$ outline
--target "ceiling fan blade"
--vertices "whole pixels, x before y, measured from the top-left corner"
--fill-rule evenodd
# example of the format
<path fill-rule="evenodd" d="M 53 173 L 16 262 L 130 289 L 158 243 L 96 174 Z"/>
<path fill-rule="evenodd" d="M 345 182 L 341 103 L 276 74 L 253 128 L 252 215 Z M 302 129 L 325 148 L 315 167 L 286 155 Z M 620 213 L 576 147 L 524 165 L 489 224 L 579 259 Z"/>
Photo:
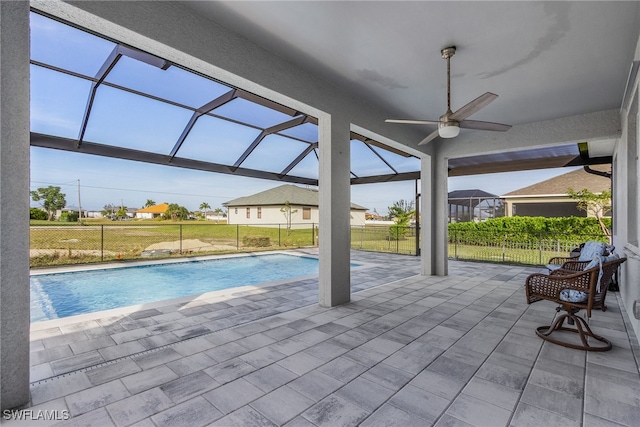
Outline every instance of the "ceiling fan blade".
<path fill-rule="evenodd" d="M 481 130 L 496 131 L 507 131 L 513 126 L 504 124 L 482 121 L 464 120 L 458 123 L 461 128 Z"/>
<path fill-rule="evenodd" d="M 429 124 L 436 125 L 440 122 L 436 121 L 430 120 L 415 120 L 395 119 L 386 119 L 385 122 L 390 123 L 411 124 Z"/>
<path fill-rule="evenodd" d="M 451 120 L 461 121 L 483 108 L 490 103 L 496 99 L 499 96 L 490 92 L 488 92 L 475 99 L 465 105 L 453 113 L 450 117 Z"/>
<path fill-rule="evenodd" d="M 439 132 L 437 129 L 431 133 L 421 141 L 417 144 L 420 145 L 424 145 L 430 142 L 434 139 L 439 136 Z"/>

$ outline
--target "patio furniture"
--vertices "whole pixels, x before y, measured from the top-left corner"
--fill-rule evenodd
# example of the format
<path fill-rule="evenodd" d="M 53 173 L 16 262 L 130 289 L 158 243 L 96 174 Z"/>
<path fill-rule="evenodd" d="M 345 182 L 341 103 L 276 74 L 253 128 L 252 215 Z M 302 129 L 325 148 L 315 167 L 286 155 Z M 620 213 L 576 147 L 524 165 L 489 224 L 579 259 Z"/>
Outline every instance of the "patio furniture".
<path fill-rule="evenodd" d="M 546 268 L 551 271 L 559 269 L 566 261 L 590 261 L 597 255 L 606 256 L 614 252 L 616 246 L 609 245 L 603 242 L 595 241 L 587 241 L 587 242 L 580 244 L 577 248 L 573 249 L 568 257 L 554 257 L 549 260 Z"/>
<path fill-rule="evenodd" d="M 591 351 L 606 351 L 611 349 L 611 342 L 593 332 L 585 319 L 577 314 L 582 309 L 586 310 L 586 316 L 590 319 L 592 310 L 599 309 L 606 311 L 605 299 L 608 287 L 619 266 L 627 260 L 614 254 L 607 257 L 599 256 L 590 261 L 583 261 L 571 260 L 564 262 L 560 268 L 547 274 L 532 274 L 527 277 L 525 285 L 526 298 L 528 304 L 543 300 L 551 301 L 560 304 L 555 310 L 565 312 L 557 317 L 552 325 L 537 327 L 536 334 L 542 339 L 566 347 Z M 558 331 L 578 333 L 582 345 L 564 340 Z M 564 327 L 565 321 L 575 327 Z"/>

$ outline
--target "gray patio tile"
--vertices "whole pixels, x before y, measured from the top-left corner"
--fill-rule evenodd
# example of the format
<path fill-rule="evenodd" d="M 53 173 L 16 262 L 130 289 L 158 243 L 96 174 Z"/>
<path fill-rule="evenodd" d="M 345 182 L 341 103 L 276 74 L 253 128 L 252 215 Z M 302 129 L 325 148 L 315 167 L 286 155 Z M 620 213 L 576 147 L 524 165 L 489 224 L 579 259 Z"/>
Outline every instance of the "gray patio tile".
<path fill-rule="evenodd" d="M 202 395 L 206 399 L 225 415 L 238 409 L 243 406 L 264 395 L 263 391 L 244 379 L 240 378 L 217 388 Z"/>
<path fill-rule="evenodd" d="M 583 400 L 566 394 L 537 386 L 533 384 L 528 384 L 525 389 L 521 398 L 521 402 L 550 411 L 567 418 L 575 420 L 580 420 L 582 416 L 583 406 Z"/>
<path fill-rule="evenodd" d="M 121 379 L 123 383 L 132 394 L 137 394 L 143 391 L 162 385 L 178 378 L 178 375 L 166 366 L 164 364 L 156 367 L 131 375 L 125 377 Z"/>
<path fill-rule="evenodd" d="M 450 403 L 449 399 L 441 397 L 417 387 L 411 385 L 407 385 L 392 397 L 389 401 L 390 404 L 409 413 L 416 415 L 432 423 L 436 421 L 439 416 L 443 413 Z"/>
<path fill-rule="evenodd" d="M 357 426 L 364 420 L 369 413 L 361 408 L 335 395 L 331 395 L 310 408 L 301 415 L 317 426 L 337 427 L 342 426 Z"/>
<path fill-rule="evenodd" d="M 86 341 L 88 338 L 87 334 L 83 331 L 78 331 L 54 336 L 47 338 L 43 338 L 42 341 L 44 347 L 48 349 L 64 345 L 68 345 L 74 342 Z"/>
<path fill-rule="evenodd" d="M 368 351 L 373 350 L 386 356 L 388 356 L 394 353 L 404 347 L 405 345 L 396 341 L 391 340 L 384 338 L 382 336 L 372 339 L 360 347 Z"/>
<path fill-rule="evenodd" d="M 341 357 L 335 359 L 318 368 L 319 371 L 344 383 L 346 383 L 352 380 L 368 369 L 367 367 L 351 360 Z"/>
<path fill-rule="evenodd" d="M 171 362 L 166 363 L 167 367 L 180 376 L 185 376 L 194 372 L 208 368 L 217 364 L 217 362 L 203 353 L 197 353 L 190 356 L 181 358 Z"/>
<path fill-rule="evenodd" d="M 153 333 L 144 328 L 139 328 L 137 329 L 133 329 L 118 333 L 112 334 L 111 337 L 117 344 L 121 344 L 127 342 L 150 336 Z"/>
<path fill-rule="evenodd" d="M 75 416 L 68 420 L 55 425 L 62 427 L 106 427 L 117 426 L 112 420 L 107 411 L 104 407 L 102 407 L 78 416 Z M 43 424 L 39 422 L 38 425 Z"/>
<path fill-rule="evenodd" d="M 128 317 L 134 320 L 136 320 L 154 316 L 161 315 L 162 313 L 156 309 L 146 309 L 144 310 L 140 310 L 132 313 L 128 315 Z"/>
<path fill-rule="evenodd" d="M 32 404 L 36 405 L 60 397 L 90 388 L 91 384 L 85 373 L 81 372 L 66 376 L 58 377 L 50 381 L 35 384 L 31 388 L 31 398 Z"/>
<path fill-rule="evenodd" d="M 72 356 L 74 354 L 69 345 L 61 346 L 42 350 L 33 352 L 30 353 L 30 361 L 31 365 L 36 365 Z"/>
<path fill-rule="evenodd" d="M 465 422 L 449 415 L 450 414 L 444 414 L 433 427 L 473 427 L 473 425 Z"/>
<path fill-rule="evenodd" d="M 220 383 L 202 371 L 198 371 L 188 375 L 174 380 L 164 384 L 159 387 L 168 397 L 176 403 L 180 403 L 206 391 L 210 390 L 219 386 Z"/>
<path fill-rule="evenodd" d="M 287 386 L 283 386 L 253 402 L 250 406 L 257 410 L 271 421 L 279 425 L 282 425 L 304 411 L 316 402 L 302 395 Z"/>
<path fill-rule="evenodd" d="M 640 425 L 640 410 L 638 406 L 625 403 L 610 399 L 606 396 L 601 395 L 597 397 L 587 395 L 585 399 L 585 412 L 597 416 L 606 420 L 615 422 L 627 426 L 631 427 Z"/>
<path fill-rule="evenodd" d="M 411 380 L 413 376 L 405 371 L 393 367 L 384 363 L 380 363 L 361 375 L 361 377 L 377 383 L 392 390 L 398 390 L 401 388 Z"/>
<path fill-rule="evenodd" d="M 340 397 L 353 403 L 369 412 L 373 412 L 377 408 L 393 395 L 394 391 L 384 387 L 376 383 L 360 377 L 358 377 L 346 385 L 335 392 L 335 395 Z"/>
<path fill-rule="evenodd" d="M 566 394 L 577 398 L 582 399 L 583 393 L 583 387 L 584 383 L 582 378 L 575 379 L 537 369 L 534 369 L 529 377 L 528 383 Z"/>
<path fill-rule="evenodd" d="M 510 427 L 528 427 L 551 426 L 561 426 L 565 427 L 577 426 L 575 427 L 581 426 L 580 420 L 572 420 L 561 416 L 552 412 L 529 405 L 525 403 L 519 403 L 513 415 L 510 425 Z"/>
<path fill-rule="evenodd" d="M 85 341 L 73 342 L 69 344 L 71 349 L 74 354 L 78 354 L 98 349 L 115 345 L 114 340 L 110 336 L 106 335 L 104 336 L 100 336 L 96 338 L 89 339 Z"/>
<path fill-rule="evenodd" d="M 386 358 L 387 355 L 371 349 L 366 349 L 360 346 L 341 356 L 366 366 L 371 367 L 375 365 Z"/>
<path fill-rule="evenodd" d="M 466 383 L 463 381 L 428 370 L 425 370 L 411 380 L 409 384 L 433 393 L 437 395 L 451 400 L 462 390 Z"/>
<path fill-rule="evenodd" d="M 197 326 L 190 326 L 186 328 L 173 330 L 172 333 L 173 333 L 183 340 L 203 335 L 211 332 L 211 330 L 204 326 L 195 325 Z"/>
<path fill-rule="evenodd" d="M 206 369 L 204 371 L 218 382 L 222 384 L 232 381 L 256 370 L 256 368 L 248 363 L 238 358 L 232 359 Z"/>
<path fill-rule="evenodd" d="M 290 337 L 299 333 L 299 331 L 295 329 L 289 327 L 285 325 L 284 325 L 268 330 L 264 331 L 265 335 L 276 340 L 282 340 Z"/>
<path fill-rule="evenodd" d="M 239 358 L 247 362 L 253 366 L 257 368 L 261 368 L 265 366 L 269 365 L 287 357 L 285 354 L 281 353 L 269 346 L 270 347 L 264 347 L 240 356 Z"/>
<path fill-rule="evenodd" d="M 444 356 L 441 356 L 434 361 L 426 370 L 434 372 L 446 377 L 450 377 L 458 381 L 466 383 L 474 374 L 478 367 Z"/>
<path fill-rule="evenodd" d="M 318 401 L 332 393 L 336 390 L 343 386 L 343 383 L 329 376 L 322 373 L 317 370 L 314 370 L 301 376 L 288 384 L 288 387 L 309 398 Z"/>
<path fill-rule="evenodd" d="M 521 390 L 514 389 L 500 384 L 477 377 L 473 377 L 471 380 L 463 390 L 464 393 L 505 409 L 513 411 L 521 394 Z"/>
<path fill-rule="evenodd" d="M 133 359 L 136 363 L 139 366 L 143 369 L 149 369 L 172 361 L 181 358 L 181 355 L 171 348 L 164 348 L 159 350 L 147 353 L 134 356 Z"/>
<path fill-rule="evenodd" d="M 238 410 L 222 418 L 211 424 L 211 426 L 228 427 L 276 427 L 276 424 L 254 409 L 249 406 L 244 406 Z"/>
<path fill-rule="evenodd" d="M 135 341 L 131 341 L 126 343 L 110 347 L 106 347 L 98 350 L 98 351 L 106 361 L 108 361 L 135 354 L 146 350 L 141 344 Z"/>
<path fill-rule="evenodd" d="M 382 426 L 393 427 L 422 426 L 427 425 L 425 420 L 413 414 L 408 413 L 389 404 L 385 404 L 363 421 L 360 425 L 363 427 L 375 427 Z"/>
<path fill-rule="evenodd" d="M 157 414 L 151 417 L 154 426 L 161 427 L 169 427 L 173 426 L 177 427 L 188 426 L 197 427 L 204 426 L 222 417 L 223 414 L 201 397 L 199 396 L 192 399 L 172 407 Z"/>
<path fill-rule="evenodd" d="M 123 360 L 117 363 L 104 365 L 97 368 L 86 371 L 86 374 L 92 384 L 97 385 L 105 383 L 140 371 L 141 369 L 136 363 L 131 360 Z"/>
<path fill-rule="evenodd" d="M 129 425 L 160 412 L 172 406 L 173 403 L 158 387 L 110 404 L 106 408 L 115 424 L 118 426 L 125 426 Z"/>
<path fill-rule="evenodd" d="M 225 361 L 246 353 L 251 351 L 236 342 L 230 342 L 228 343 L 222 344 L 209 350 L 206 350 L 205 353 L 210 357 L 220 362 Z"/>
<path fill-rule="evenodd" d="M 82 414 L 105 406 L 111 403 L 125 398 L 131 395 L 120 381 L 116 380 L 95 387 L 68 395 L 65 397 L 69 410 L 73 416 Z"/>
<path fill-rule="evenodd" d="M 250 350 L 255 350 L 267 346 L 272 343 L 276 342 L 276 340 L 262 333 L 251 335 L 244 338 L 238 340 L 237 343 Z"/>
<path fill-rule="evenodd" d="M 151 336 L 138 339 L 137 342 L 141 344 L 145 349 L 153 349 L 178 342 L 181 339 L 171 332 L 165 332 L 152 335 Z"/>
<path fill-rule="evenodd" d="M 51 366 L 54 374 L 58 375 L 74 371 L 99 364 L 104 361 L 101 355 L 96 351 L 90 351 L 92 352 L 83 353 L 79 355 L 69 357 L 51 362 Z"/>
<path fill-rule="evenodd" d="M 458 396 L 447 410 L 446 413 L 467 423 L 477 426 L 506 426 L 511 416 L 511 411 L 509 411 L 476 398 L 463 393 Z"/>
<path fill-rule="evenodd" d="M 299 375 L 302 375 L 324 364 L 324 361 L 313 356 L 305 352 L 301 352 L 290 356 L 278 361 L 277 364 Z"/>
<path fill-rule="evenodd" d="M 528 370 L 522 367 L 512 366 L 504 366 L 501 364 L 505 361 L 496 361 L 496 363 L 486 362 L 479 368 L 475 376 L 513 389 L 520 390 L 524 389 L 529 374 Z"/>
<path fill-rule="evenodd" d="M 49 363 L 43 363 L 43 364 L 32 366 L 30 368 L 30 382 L 34 382 L 39 381 L 43 379 L 53 377 L 54 375 L 53 371 Z"/>
<path fill-rule="evenodd" d="M 298 377 L 298 375 L 287 369 L 277 364 L 273 364 L 260 369 L 245 376 L 243 378 L 263 391 L 267 393 L 289 382 Z"/>
<path fill-rule="evenodd" d="M 604 419 L 587 413 L 585 413 L 583 419 L 582 427 L 621 427 L 622 425 L 609 420 Z"/>

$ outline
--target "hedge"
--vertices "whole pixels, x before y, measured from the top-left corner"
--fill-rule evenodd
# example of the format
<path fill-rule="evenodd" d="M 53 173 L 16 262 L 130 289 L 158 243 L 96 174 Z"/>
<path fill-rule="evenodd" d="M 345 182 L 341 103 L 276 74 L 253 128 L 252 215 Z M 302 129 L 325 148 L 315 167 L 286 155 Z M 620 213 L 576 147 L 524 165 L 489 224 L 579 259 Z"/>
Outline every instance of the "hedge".
<path fill-rule="evenodd" d="M 468 244 L 487 245 L 497 244 L 506 240 L 513 242 L 522 242 L 546 240 L 551 240 L 555 242 L 568 243 L 579 242 L 589 240 L 597 240 L 608 241 L 608 237 L 603 234 L 596 218 L 576 217 L 560 217 L 556 218 L 534 217 L 502 217 L 490 219 L 480 222 L 462 222 L 449 224 L 449 241 Z M 605 226 L 610 227 L 611 219 L 605 218 Z"/>

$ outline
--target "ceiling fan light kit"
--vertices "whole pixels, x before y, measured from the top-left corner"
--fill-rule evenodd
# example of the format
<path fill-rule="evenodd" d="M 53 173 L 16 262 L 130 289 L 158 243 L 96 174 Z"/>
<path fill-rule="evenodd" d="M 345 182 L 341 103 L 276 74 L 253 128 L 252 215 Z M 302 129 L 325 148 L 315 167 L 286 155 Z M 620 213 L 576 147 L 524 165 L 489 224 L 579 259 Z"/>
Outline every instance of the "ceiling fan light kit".
<path fill-rule="evenodd" d="M 438 128 L 421 141 L 419 145 L 426 144 L 437 137 L 446 138 L 453 138 L 459 135 L 461 127 L 471 129 L 497 131 L 507 131 L 511 126 L 498 123 L 470 120 L 464 120 L 468 117 L 483 108 L 498 97 L 498 95 L 488 92 L 473 100 L 454 112 L 451 111 L 451 89 L 450 66 L 450 59 L 455 55 L 456 49 L 455 45 L 441 50 L 441 57 L 447 61 L 447 112 L 441 116 L 438 121 L 430 120 L 387 119 L 386 122 L 390 123 L 413 124 L 437 124 Z"/>

